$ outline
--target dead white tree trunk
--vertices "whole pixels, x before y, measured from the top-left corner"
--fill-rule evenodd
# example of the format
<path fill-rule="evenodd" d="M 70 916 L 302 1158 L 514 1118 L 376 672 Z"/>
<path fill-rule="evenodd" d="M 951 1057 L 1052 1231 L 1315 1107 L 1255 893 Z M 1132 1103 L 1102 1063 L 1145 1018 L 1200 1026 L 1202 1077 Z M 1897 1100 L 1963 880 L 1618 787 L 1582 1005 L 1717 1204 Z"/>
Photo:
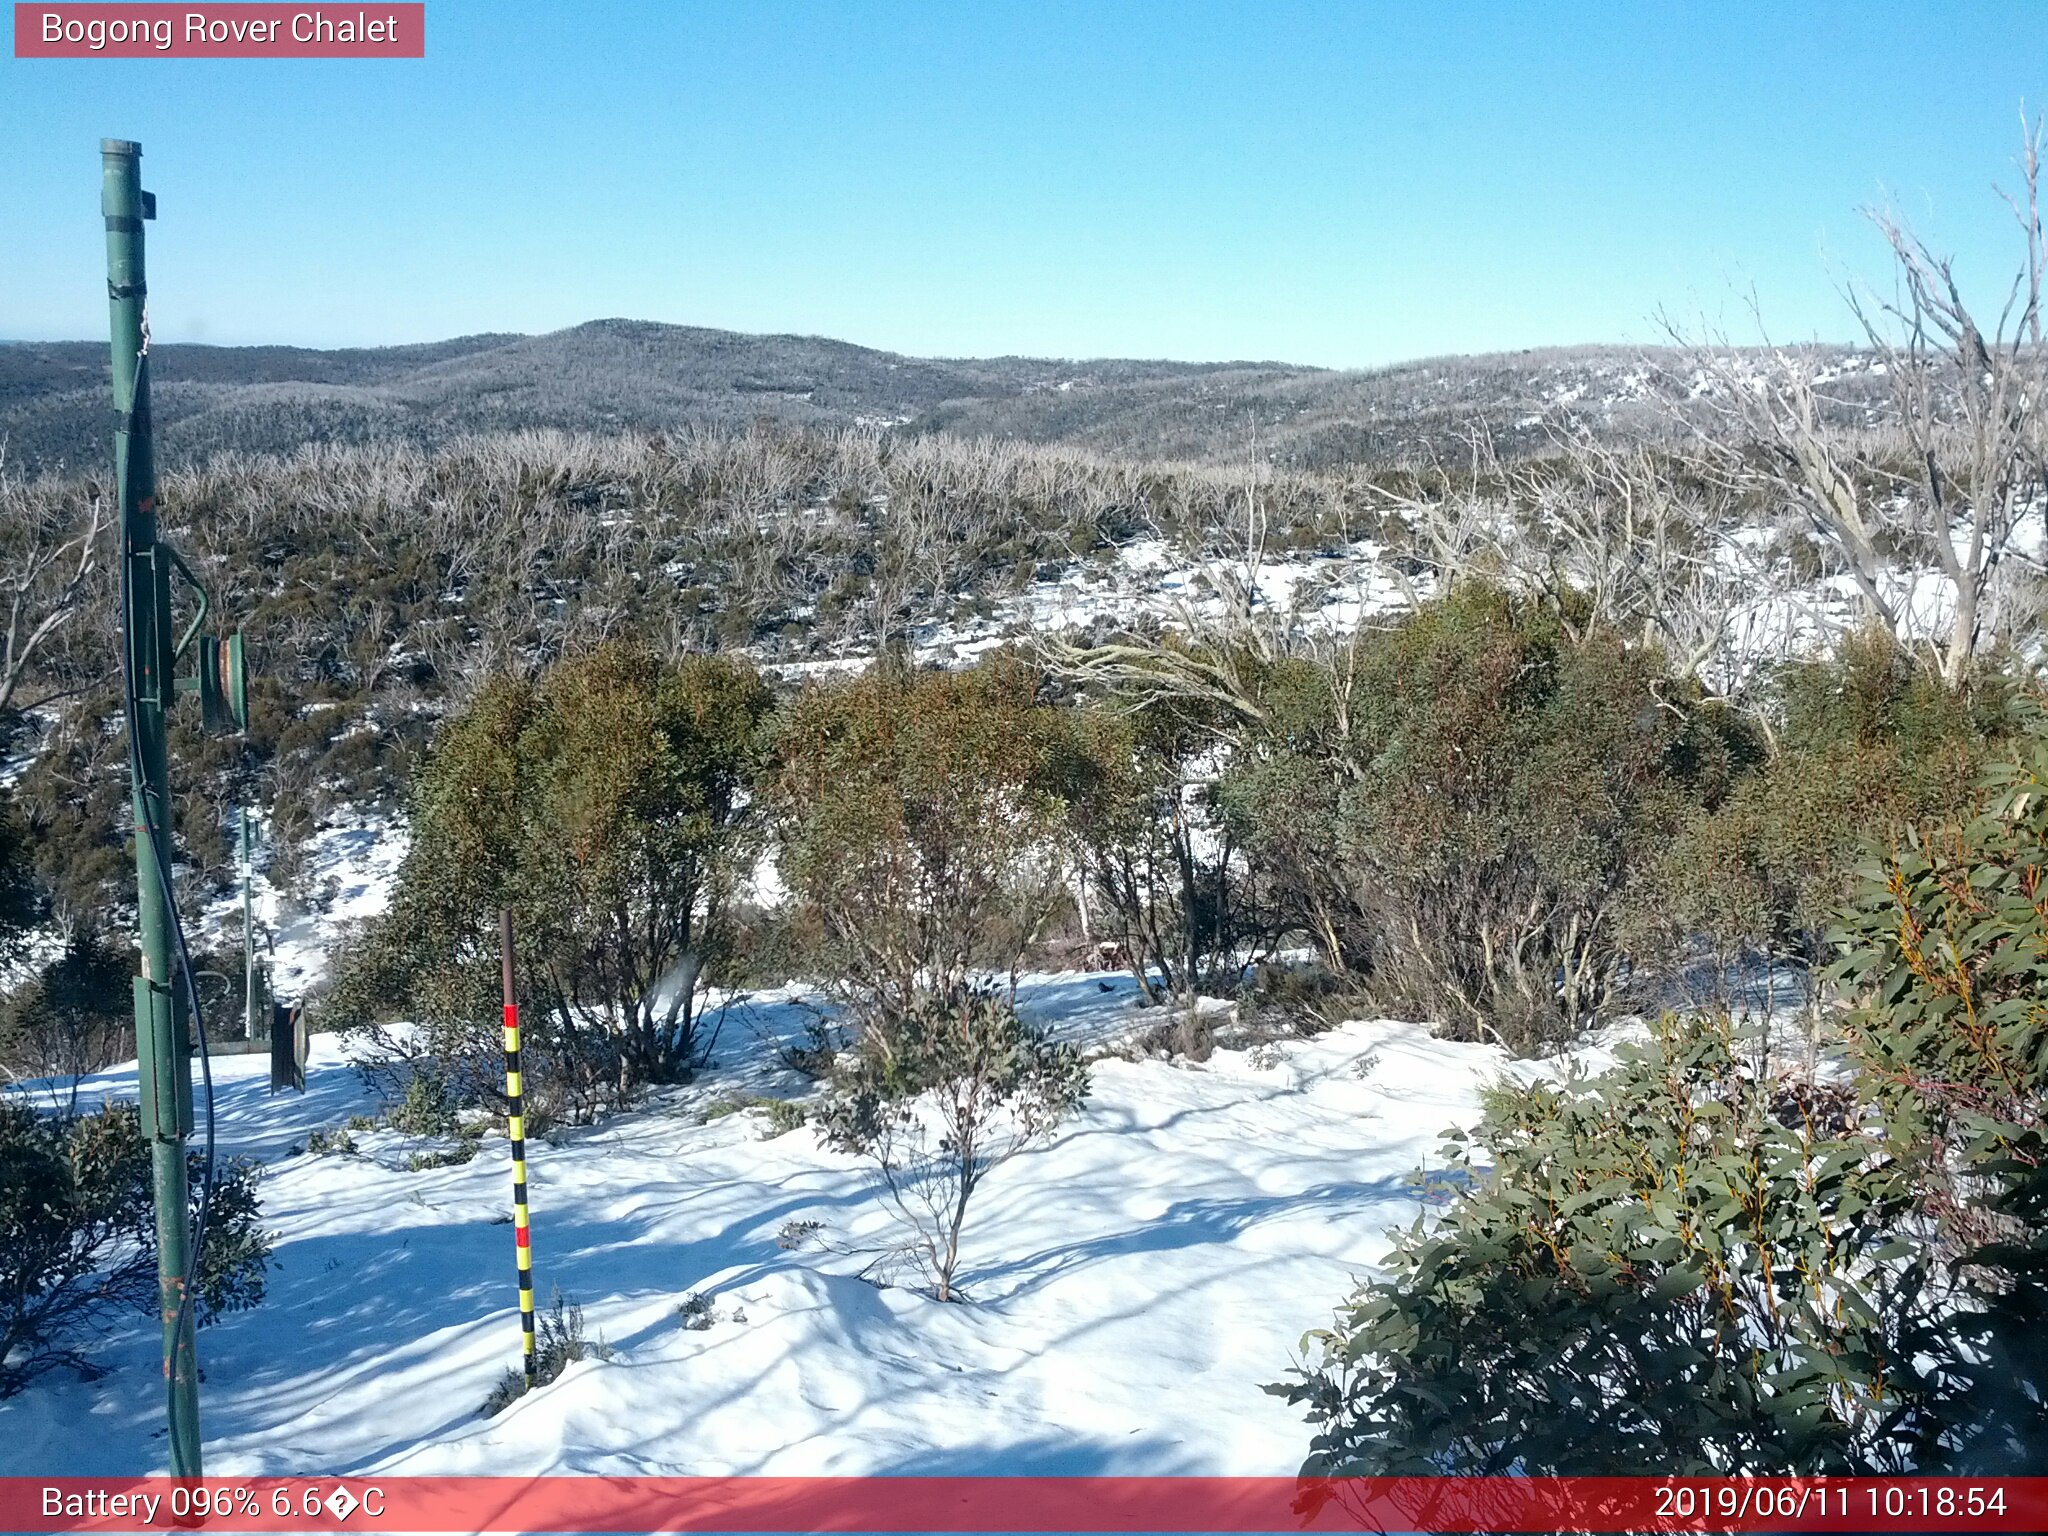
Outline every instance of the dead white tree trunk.
<path fill-rule="evenodd" d="M 2048 496 L 2048 434 L 2042 399 L 2048 363 L 2041 341 L 2044 250 L 2039 198 L 2042 122 L 2025 125 L 2021 194 L 2006 197 L 2023 235 L 2023 254 L 1996 321 L 1988 335 L 1967 303 L 1949 258 L 1937 254 L 1891 210 L 1870 213 L 1893 258 L 1895 292 L 1890 299 L 1850 292 L 1849 301 L 1884 377 L 1904 455 L 1832 422 L 1825 376 L 1812 349 L 1774 349 L 1759 361 L 1712 338 L 1692 345 L 1692 363 L 1714 385 L 1709 401 L 1724 430 L 1709 435 L 1731 479 L 1791 503 L 1838 553 L 1871 615 L 1898 643 L 1921 654 L 1949 687 L 1962 686 L 1983 649 L 2001 630 L 2029 623 L 2031 614 L 1994 612 L 2003 566 L 2015 556 L 2021 520 Z M 1938 621 L 1913 601 L 1909 566 L 1928 560 L 1950 592 Z"/>
<path fill-rule="evenodd" d="M 104 503 L 95 496 L 82 516 L 56 501 L 42 501 L 27 484 L 6 474 L 4 448 L 0 446 L 0 604 L 5 604 L 5 636 L 0 638 L 0 719 L 23 704 L 20 695 L 38 654 L 44 652 L 87 599 L 100 556 L 99 539 L 107 521 Z"/>

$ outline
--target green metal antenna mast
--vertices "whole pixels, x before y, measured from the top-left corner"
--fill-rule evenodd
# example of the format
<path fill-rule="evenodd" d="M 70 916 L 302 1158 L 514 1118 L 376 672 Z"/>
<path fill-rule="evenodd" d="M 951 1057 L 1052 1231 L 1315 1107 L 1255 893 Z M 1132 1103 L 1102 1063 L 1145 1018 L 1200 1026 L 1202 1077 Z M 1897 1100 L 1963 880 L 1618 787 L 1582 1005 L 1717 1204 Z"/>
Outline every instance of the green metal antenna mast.
<path fill-rule="evenodd" d="M 193 1281 L 195 1274 L 186 1142 L 193 1129 L 190 1017 L 191 982 L 171 896 L 171 807 L 167 759 L 167 716 L 177 691 L 199 691 L 208 728 L 246 728 L 247 698 L 241 636 L 200 638 L 210 601 L 184 560 L 158 537 L 149 402 L 143 221 L 155 217 L 155 198 L 139 188 L 139 144 L 103 139 L 103 197 L 108 263 L 116 484 L 120 492 L 124 668 L 135 834 L 141 974 L 133 982 L 143 1135 L 151 1144 L 172 1475 L 201 1476 Z M 172 572 L 194 590 L 198 610 L 183 633 L 173 637 Z M 197 657 L 196 677 L 176 680 L 176 664 L 189 654 Z"/>

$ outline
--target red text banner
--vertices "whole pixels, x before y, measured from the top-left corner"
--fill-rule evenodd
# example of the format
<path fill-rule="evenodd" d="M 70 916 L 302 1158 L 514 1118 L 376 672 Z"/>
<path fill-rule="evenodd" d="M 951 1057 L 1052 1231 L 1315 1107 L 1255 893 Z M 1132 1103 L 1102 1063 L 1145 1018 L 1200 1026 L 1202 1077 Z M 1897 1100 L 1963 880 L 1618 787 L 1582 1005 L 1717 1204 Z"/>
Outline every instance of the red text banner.
<path fill-rule="evenodd" d="M 334 1478 L 0 1478 L 0 1529 L 17 1532 L 283 1531 L 552 1532 L 1282 1532 L 1291 1531 L 1884 1532 L 2048 1530 L 2048 1478 L 1443 1478 L 1340 1479 L 1152 1477 L 370 1477 Z"/>
<path fill-rule="evenodd" d="M 14 50 L 16 58 L 423 58 L 425 49 L 425 4 L 306 4 L 242 3 L 185 5 L 153 3 L 14 4 Z"/>

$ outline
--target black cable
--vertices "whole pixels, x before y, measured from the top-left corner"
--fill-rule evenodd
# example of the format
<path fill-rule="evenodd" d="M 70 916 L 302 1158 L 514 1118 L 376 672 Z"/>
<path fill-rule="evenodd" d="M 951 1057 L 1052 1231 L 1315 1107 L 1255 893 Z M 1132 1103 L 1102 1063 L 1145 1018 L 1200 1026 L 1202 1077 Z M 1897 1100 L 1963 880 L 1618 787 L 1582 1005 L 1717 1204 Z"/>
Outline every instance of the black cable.
<path fill-rule="evenodd" d="M 134 638 L 132 630 L 132 578 L 124 515 L 120 549 L 122 629 L 122 670 L 131 780 L 144 823 L 137 834 L 149 836 L 159 884 L 186 991 L 194 1033 L 199 1048 L 206 1112 L 201 1188 L 196 1219 L 172 1333 L 174 1357 L 166 1374 L 167 1422 L 174 1436 L 177 1423 L 175 1408 L 176 1351 L 182 1344 L 197 1284 L 214 1180 L 215 1144 L 215 1101 L 203 1016 L 186 939 L 169 874 L 170 839 L 158 820 L 146 788 L 136 726 L 140 703 L 134 672 Z M 146 388 L 146 355 L 138 360 L 136 393 L 142 396 Z M 123 511 L 136 500 L 123 485 Z M 181 1168 L 181 1191 L 189 1179 L 189 1170 Z M 132 445 L 124 468 L 133 464 Z M 196 1376 L 196 1347 L 191 1363 Z"/>

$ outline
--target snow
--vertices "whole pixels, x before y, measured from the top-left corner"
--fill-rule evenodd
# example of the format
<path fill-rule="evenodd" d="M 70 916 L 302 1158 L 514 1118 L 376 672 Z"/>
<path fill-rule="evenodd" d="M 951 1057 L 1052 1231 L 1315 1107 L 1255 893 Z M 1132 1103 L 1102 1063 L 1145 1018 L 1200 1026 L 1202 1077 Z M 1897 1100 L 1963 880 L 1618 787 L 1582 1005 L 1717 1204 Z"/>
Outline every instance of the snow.
<path fill-rule="evenodd" d="M 302 854 L 302 897 L 280 888 L 268 878 L 267 830 L 259 818 L 251 818 L 256 839 L 250 897 L 260 955 L 269 960 L 274 994 L 286 1000 L 302 998 L 326 972 L 331 951 L 341 933 L 386 909 L 410 839 L 402 819 L 394 815 L 355 812 L 311 835 Z M 213 902 L 201 913 L 194 939 L 229 947 L 240 946 L 242 908 L 240 889 Z"/>
<path fill-rule="evenodd" d="M 262 1159 L 265 1222 L 277 1235 L 268 1300 L 203 1332 L 205 1465 L 215 1475 L 326 1473 L 1291 1473 L 1307 1449 L 1297 1413 L 1259 1388 L 1285 1376 L 1303 1331 L 1320 1326 L 1426 1196 L 1409 1175 L 1434 1159 L 1442 1130 L 1476 1118 L 1480 1085 L 1510 1068 L 1494 1048 L 1442 1042 L 1412 1023 L 1356 1022 L 1311 1039 L 1188 1061 L 1099 1056 L 1088 1103 L 1053 1138 L 994 1170 L 969 1211 L 958 1305 L 856 1273 L 897 1234 L 866 1165 L 823 1148 L 808 1127 L 770 1138 L 760 1113 L 704 1114 L 733 1093 L 798 1089 L 766 1043 L 801 1029 L 804 998 L 775 992 L 735 1006 L 711 1072 L 629 1114 L 528 1148 L 540 1295 L 559 1285 L 616 1353 L 581 1363 L 488 1421 L 478 1408 L 517 1352 L 508 1143 L 494 1136 L 470 1164 L 410 1173 L 405 1155 L 421 1145 L 387 1130 L 357 1134 L 359 1157 L 304 1154 L 305 1134 L 374 1107 L 334 1036 L 316 1037 L 305 1097 L 269 1095 L 261 1057 L 216 1060 L 221 1153 Z M 156 1327 L 138 1315 L 95 1353 L 108 1374 L 90 1383 L 60 1371 L 0 1407 L 0 1474 L 101 1474 L 163 1467 Z M 1145 1025 L 1128 978 L 1051 973 L 1025 979 L 1025 1009 L 1096 1052 Z M 132 1063 L 86 1081 L 83 1100 L 134 1094 Z M 793 1221 L 823 1222 L 831 1246 L 785 1249 L 777 1236 Z M 687 1328 L 677 1305 L 690 1292 L 710 1298 L 711 1326 Z"/>

